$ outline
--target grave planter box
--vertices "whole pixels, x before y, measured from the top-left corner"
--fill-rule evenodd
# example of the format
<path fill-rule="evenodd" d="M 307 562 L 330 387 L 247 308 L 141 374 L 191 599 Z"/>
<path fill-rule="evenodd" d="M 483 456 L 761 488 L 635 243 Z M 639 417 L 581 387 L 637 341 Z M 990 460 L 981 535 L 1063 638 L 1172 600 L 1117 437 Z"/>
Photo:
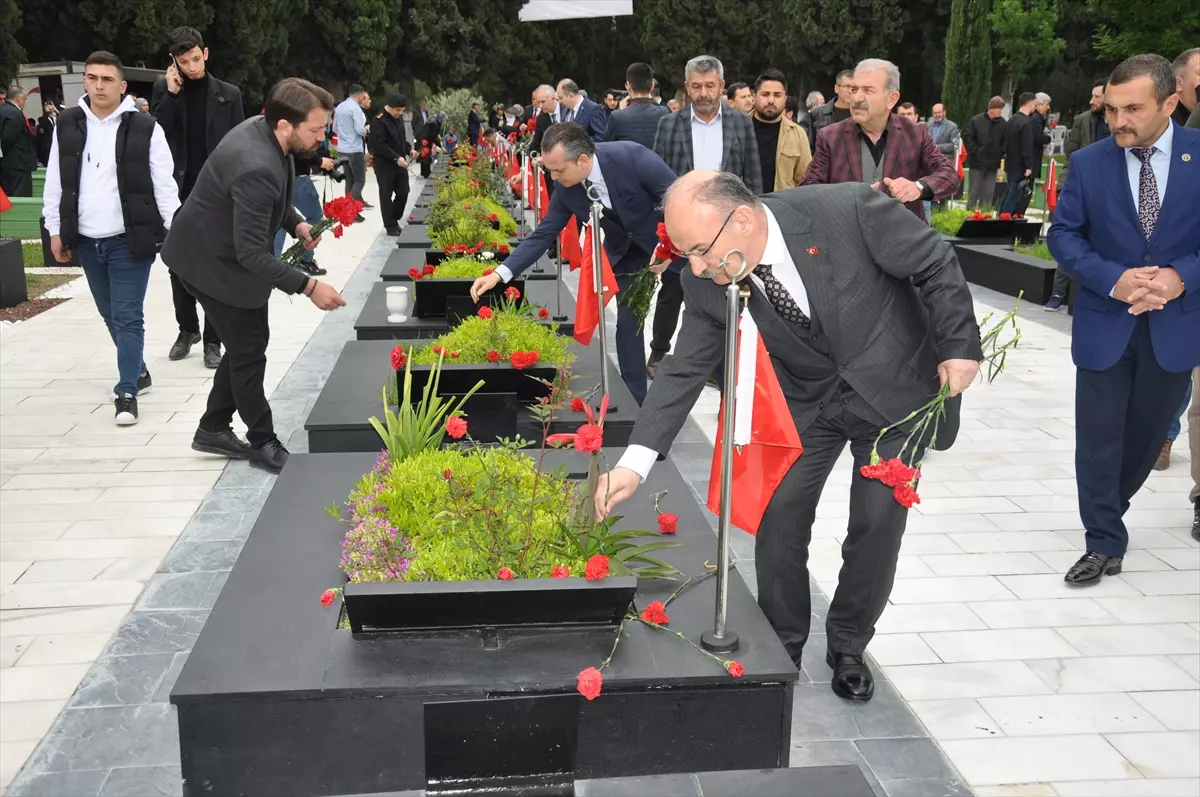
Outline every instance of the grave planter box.
<path fill-rule="evenodd" d="M 990 288 L 1014 297 L 1023 293 L 1024 300 L 1041 304 L 1049 300 L 1051 294 L 1056 262 L 1014 252 L 1011 246 L 959 244 L 955 247 L 960 265 L 968 282 Z"/>
<path fill-rule="evenodd" d="M 478 306 L 469 294 L 475 280 L 467 278 L 440 279 L 432 278 L 422 278 L 413 287 L 414 295 L 414 307 L 413 314 L 420 318 L 447 317 L 454 323 L 461 319 L 475 314 L 483 303 L 492 306 L 499 304 L 503 299 L 503 293 L 511 287 L 516 287 L 520 292 L 521 297 L 525 297 L 526 284 L 524 279 L 515 279 L 507 284 L 500 283 L 484 294 Z"/>
<path fill-rule="evenodd" d="M 381 632 L 572 625 L 616 627 L 624 617 L 636 593 L 638 580 L 631 575 L 590 582 L 583 578 L 562 578 L 440 582 L 348 583 L 344 588 L 344 602 L 353 634 Z"/>
<path fill-rule="evenodd" d="M 449 254 L 441 250 L 427 249 L 425 253 L 424 263 L 430 264 L 436 266 L 440 264 L 443 260 L 455 257 L 458 255 Z M 503 262 L 508 258 L 511 253 L 511 247 L 509 253 L 502 253 L 494 252 L 494 257 L 491 263 L 498 264 Z"/>
<path fill-rule="evenodd" d="M 27 301 L 28 297 L 23 260 L 22 240 L 15 238 L 0 239 L 0 308 L 12 307 Z"/>
<path fill-rule="evenodd" d="M 1015 241 L 1021 244 L 1032 244 L 1037 241 L 1042 226 L 1040 222 L 1025 220 L 1000 220 L 995 218 L 988 220 L 973 220 L 968 218 L 961 225 L 955 236 L 969 244 L 996 243 L 1011 245 Z"/>
<path fill-rule="evenodd" d="M 387 281 L 410 281 L 409 269 L 414 268 L 420 269 L 427 263 L 436 265 L 447 256 L 440 250 L 427 249 L 423 251 L 415 249 L 398 249 L 390 253 L 380 274 L 380 279 Z M 553 259 L 548 255 L 544 255 L 522 273 L 521 278 L 528 280 L 557 280 L 557 268 Z M 497 254 L 492 262 L 496 264 L 504 262 L 510 255 Z"/>
<path fill-rule="evenodd" d="M 396 282 L 380 281 L 373 286 L 354 325 L 357 340 L 394 340 L 437 337 L 455 326 L 458 319 L 445 316 L 418 317 L 415 312 L 410 314 L 407 321 L 398 323 L 389 322 L 386 306 L 386 288 Z M 552 279 L 541 279 L 527 282 L 528 289 L 523 295 L 528 302 L 548 308 L 552 314 L 550 319 L 540 321 L 546 324 L 557 323 L 559 333 L 568 336 L 573 335 L 575 302 L 569 291 Z M 558 321 L 554 320 L 561 309 L 562 316 Z M 472 306 L 469 314 L 476 312 L 478 307 Z"/>
<path fill-rule="evenodd" d="M 553 380 L 557 366 L 551 363 L 540 362 L 531 368 L 517 369 L 508 362 L 461 364 L 447 358 L 443 363 L 439 384 L 439 392 L 443 395 L 465 395 L 478 381 L 483 380 L 485 384 L 479 393 L 508 393 L 516 395 L 519 401 L 530 403 L 547 394 L 549 388 L 539 380 Z M 419 395 L 432 373 L 433 366 L 415 364 L 410 367 L 413 396 Z M 404 371 L 397 371 L 397 379 L 403 380 Z"/>

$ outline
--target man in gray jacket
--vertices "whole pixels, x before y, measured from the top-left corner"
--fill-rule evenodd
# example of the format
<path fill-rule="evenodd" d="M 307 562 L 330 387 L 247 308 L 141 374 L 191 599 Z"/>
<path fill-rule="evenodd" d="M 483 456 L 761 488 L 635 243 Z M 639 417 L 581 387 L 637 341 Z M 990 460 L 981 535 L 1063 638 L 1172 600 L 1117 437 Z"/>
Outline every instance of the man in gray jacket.
<path fill-rule="evenodd" d="M 334 102 L 327 91 L 303 79 L 286 78 L 273 87 L 265 103 L 264 114 L 241 123 L 226 135 L 208 158 L 185 205 L 176 216 L 161 252 L 163 261 L 202 306 L 226 346 L 191 448 L 199 451 L 250 460 L 250 465 L 278 474 L 289 454 L 274 434 L 271 411 L 263 388 L 269 337 L 268 304 L 272 288 L 291 294 L 303 294 L 324 311 L 346 304 L 335 289 L 277 260 L 272 254 L 274 233 L 281 227 L 313 248 L 320 241 L 311 237 L 311 227 L 293 207 L 294 155 L 312 153 L 323 138 Z M 249 446 L 236 437 L 230 427 L 235 409 L 247 426 Z"/>

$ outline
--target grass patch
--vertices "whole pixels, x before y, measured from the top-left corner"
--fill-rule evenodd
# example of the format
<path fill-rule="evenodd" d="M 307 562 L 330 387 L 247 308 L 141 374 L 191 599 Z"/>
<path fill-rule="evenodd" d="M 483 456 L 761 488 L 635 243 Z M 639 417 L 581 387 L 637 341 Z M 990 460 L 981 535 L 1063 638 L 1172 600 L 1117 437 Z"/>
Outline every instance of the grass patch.
<path fill-rule="evenodd" d="M 25 267 L 40 267 L 44 266 L 44 259 L 41 241 L 22 241 L 22 251 L 23 263 Z"/>
<path fill-rule="evenodd" d="M 1017 253 L 1050 261 L 1054 261 L 1055 259 L 1048 248 L 1047 242 L 1043 240 L 1039 240 L 1033 245 L 1015 245 L 1012 250 Z"/>
<path fill-rule="evenodd" d="M 28 296 L 30 300 L 39 298 L 49 291 L 77 278 L 71 275 L 49 274 L 51 275 L 26 274 L 26 281 Z"/>

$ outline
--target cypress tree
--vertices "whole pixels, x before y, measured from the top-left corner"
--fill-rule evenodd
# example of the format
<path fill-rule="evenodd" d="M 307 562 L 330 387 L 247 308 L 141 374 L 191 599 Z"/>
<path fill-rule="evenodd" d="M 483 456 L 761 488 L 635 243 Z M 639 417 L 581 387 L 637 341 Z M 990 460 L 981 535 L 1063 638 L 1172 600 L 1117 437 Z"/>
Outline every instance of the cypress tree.
<path fill-rule="evenodd" d="M 945 76 L 942 95 L 948 116 L 962 126 L 973 116 L 985 110 L 991 92 L 992 64 L 991 23 L 988 16 L 991 9 L 991 0 L 952 0 L 951 13 L 945 48 Z"/>

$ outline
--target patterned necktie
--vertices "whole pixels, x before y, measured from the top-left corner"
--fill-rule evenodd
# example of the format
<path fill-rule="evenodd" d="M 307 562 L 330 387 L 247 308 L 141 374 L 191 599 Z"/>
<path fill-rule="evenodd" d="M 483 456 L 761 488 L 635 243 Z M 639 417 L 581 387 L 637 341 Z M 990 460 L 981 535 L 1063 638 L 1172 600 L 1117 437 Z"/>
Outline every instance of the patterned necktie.
<path fill-rule="evenodd" d="M 805 329 L 810 327 L 811 321 L 804 313 L 791 295 L 774 275 L 772 265 L 760 264 L 754 271 L 761 279 L 763 283 L 766 297 L 773 307 L 784 319 Z"/>
<path fill-rule="evenodd" d="M 1157 151 L 1156 146 L 1146 148 L 1131 148 L 1130 152 L 1141 161 L 1141 166 L 1139 180 L 1138 215 L 1147 242 L 1152 236 L 1158 219 L 1160 209 L 1159 195 L 1155 175 L 1151 165 L 1151 159 Z"/>

